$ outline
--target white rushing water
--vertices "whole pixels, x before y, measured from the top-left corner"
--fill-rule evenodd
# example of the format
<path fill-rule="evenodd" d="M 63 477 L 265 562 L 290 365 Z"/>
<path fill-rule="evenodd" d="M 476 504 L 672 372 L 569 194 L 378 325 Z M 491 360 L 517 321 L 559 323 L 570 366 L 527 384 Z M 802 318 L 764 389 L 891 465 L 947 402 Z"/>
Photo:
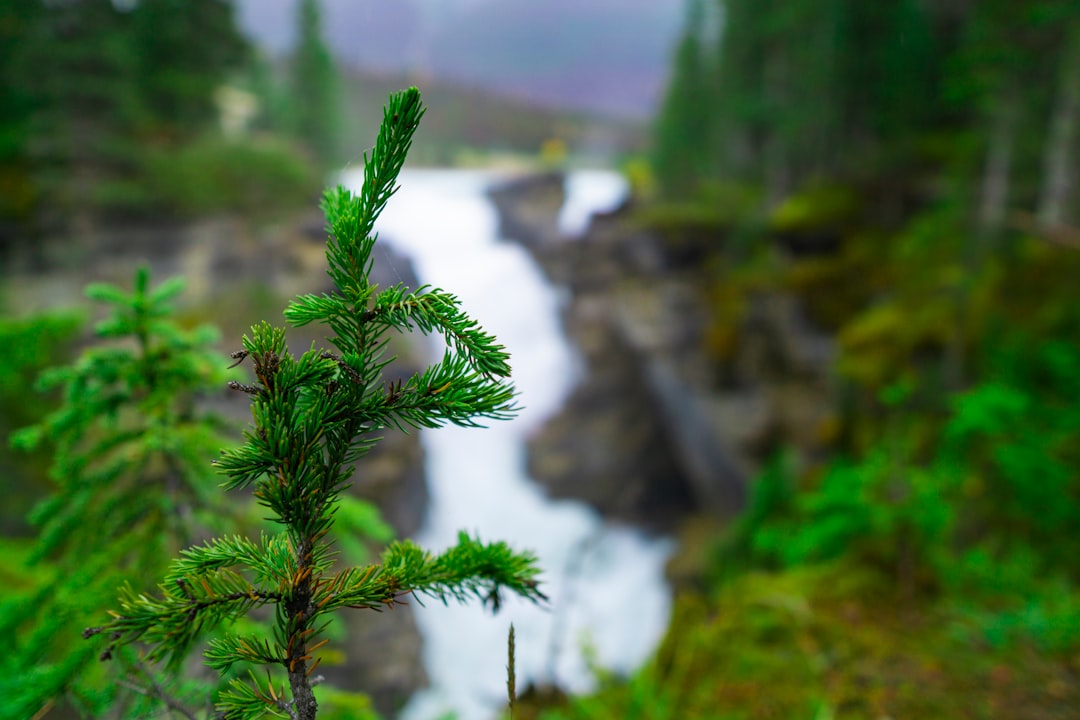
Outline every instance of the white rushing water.
<path fill-rule="evenodd" d="M 647 659 L 662 635 L 669 616 L 670 596 L 662 571 L 671 549 L 671 541 L 648 538 L 633 529 L 607 524 L 581 502 L 550 500 L 527 476 L 525 442 L 558 409 L 576 382 L 578 362 L 561 329 L 557 293 L 521 246 L 497 238 L 495 210 L 484 193 L 497 176 L 480 171 L 408 170 L 402 173 L 399 192 L 392 198 L 376 226 L 382 241 L 411 258 L 419 280 L 459 295 L 465 310 L 508 347 L 522 411 L 517 418 L 482 429 L 447 428 L 422 432 L 431 500 L 419 543 L 436 552 L 453 544 L 459 530 L 536 552 L 542 568 L 542 589 L 551 601 L 545 608 L 510 597 L 496 616 L 478 604 L 444 606 L 433 599 L 415 613 L 424 641 L 424 661 L 432 686 L 414 697 L 401 716 L 413 720 L 431 720 L 453 713 L 462 720 L 493 718 L 505 701 L 507 631 L 511 623 L 515 626 L 519 691 L 529 683 L 553 683 L 575 692 L 589 689 L 591 681 L 586 655 L 605 668 L 627 673 Z M 581 234 L 589 214 L 613 208 L 627 191 L 615 173 L 571 174 L 560 225 L 568 235 Z M 346 174 L 345 183 L 358 190 L 362 174 Z"/>

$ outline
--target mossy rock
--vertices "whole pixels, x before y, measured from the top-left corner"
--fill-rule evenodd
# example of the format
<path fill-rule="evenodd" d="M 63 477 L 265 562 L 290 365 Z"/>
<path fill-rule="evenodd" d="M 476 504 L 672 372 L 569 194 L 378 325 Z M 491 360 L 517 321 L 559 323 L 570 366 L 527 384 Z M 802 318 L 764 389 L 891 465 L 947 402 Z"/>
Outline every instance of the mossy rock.
<path fill-rule="evenodd" d="M 849 187 L 836 185 L 817 185 L 789 197 L 777 206 L 772 212 L 769 219 L 769 228 L 778 242 L 795 256 L 800 257 L 832 254 L 838 249 L 846 233 L 857 221 L 861 204 L 859 197 L 855 191 Z"/>
<path fill-rule="evenodd" d="M 851 223 L 857 218 L 861 200 L 854 189 L 843 185 L 822 184 L 809 187 L 802 192 L 790 196 L 773 210 L 770 220 L 771 229 L 781 232 L 805 231 L 839 227 Z"/>
<path fill-rule="evenodd" d="M 871 299 L 883 293 L 891 282 L 887 266 L 880 259 L 880 248 L 884 241 L 881 237 L 866 232 L 847 237 L 834 253 L 824 256 L 802 258 L 788 266 L 783 279 L 783 285 L 800 296 L 805 304 L 808 316 L 818 327 L 831 332 L 837 331 L 866 308 Z"/>
<path fill-rule="evenodd" d="M 732 239 L 741 234 L 752 223 L 760 203 L 760 192 L 748 186 L 731 183 L 710 183 L 701 187 L 696 195 L 688 199 L 650 203 L 637 209 L 633 217 L 634 224 L 661 237 L 668 255 L 676 266 L 690 265 L 716 254 Z"/>

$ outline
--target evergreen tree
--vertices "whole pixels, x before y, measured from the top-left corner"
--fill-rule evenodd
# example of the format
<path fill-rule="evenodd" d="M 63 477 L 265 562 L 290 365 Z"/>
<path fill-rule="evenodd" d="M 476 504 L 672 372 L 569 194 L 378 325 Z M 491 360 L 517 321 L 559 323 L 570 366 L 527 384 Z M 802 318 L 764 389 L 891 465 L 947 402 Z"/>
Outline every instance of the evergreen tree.
<path fill-rule="evenodd" d="M 10 241 L 5 226 L 26 220 L 35 208 L 38 189 L 30 168 L 30 137 L 32 117 L 41 102 L 34 86 L 31 60 L 40 39 L 35 31 L 44 12 L 43 4 L 35 2 L 5 2 L 0 5 L 0 253 Z"/>
<path fill-rule="evenodd" d="M 0 217 L 11 213 L 24 222 L 33 209 L 59 224 L 82 224 L 103 214 L 146 209 L 154 200 L 145 180 L 145 156 L 150 148 L 174 147 L 203 133 L 216 122 L 215 93 L 230 72 L 242 66 L 248 47 L 236 28 L 231 3 L 221 0 L 147 0 L 123 4 L 105 0 L 71 0 L 63 3 L 17 2 L 18 10 L 0 9 L 0 35 L 14 28 L 18 42 L 0 44 L 0 79 L 4 79 L 0 115 L 0 181 L 11 173 L 18 182 L 0 203 Z"/>
<path fill-rule="evenodd" d="M 327 217 L 329 274 L 335 286 L 330 294 L 300 296 L 284 312 L 295 327 L 315 322 L 327 325 L 335 351 L 313 348 L 297 357 L 286 346 L 285 330 L 264 322 L 254 325 L 233 357 L 253 363 L 256 383 L 230 385 L 251 396 L 253 423 L 241 447 L 224 452 L 217 464 L 232 489 L 254 487 L 254 496 L 284 531 L 252 540 L 237 536 L 222 537 L 187 549 L 171 566 L 156 597 L 130 589 L 122 597 L 120 610 L 107 624 L 86 630 L 86 636 L 103 635 L 107 640 L 103 658 L 134 642 L 148 645 L 146 659 L 177 666 L 204 635 L 263 606 L 274 609 L 273 632 L 267 635 L 226 632 L 211 641 L 205 653 L 208 665 L 224 673 L 237 664 L 268 667 L 268 677 L 233 681 L 217 702 L 226 718 L 255 718 L 271 714 L 314 720 L 318 706 L 313 689 L 325 625 L 341 607 L 380 609 L 416 592 L 458 601 L 473 596 L 492 600 L 496 607 L 502 589 L 539 601 L 535 562 L 531 554 L 514 552 L 504 543 L 485 544 L 462 533 L 456 546 L 435 557 L 408 541 L 390 544 L 379 563 L 362 567 L 336 567 L 328 534 L 354 465 L 378 439 L 372 435 L 386 428 L 433 428 L 448 424 L 476 426 L 481 418 L 505 419 L 515 412 L 506 351 L 461 310 L 456 296 L 438 289 L 409 290 L 400 284 L 380 290 L 369 279 L 375 220 L 390 197 L 422 113 L 419 92 L 414 88 L 391 96 L 374 150 L 365 161 L 364 186 L 358 197 L 341 187 L 324 194 L 323 209 Z M 444 335 L 448 348 L 441 361 L 406 379 L 385 379 L 387 334 L 411 329 Z"/>
<path fill-rule="evenodd" d="M 1067 218 L 1078 201 L 1071 178 L 1078 174 L 1071 159 L 1080 121 L 1075 65 L 1080 5 L 1054 0 L 1020 3 L 1004 0 L 942 5 L 906 0 L 867 3 L 856 0 L 688 0 L 689 21 L 674 64 L 667 100 L 657 123 L 655 162 L 662 193 L 681 197 L 698 183 L 691 178 L 749 182 L 762 185 L 770 208 L 813 182 L 863 182 L 881 172 L 905 179 L 935 171 L 951 172 L 963 185 L 951 185 L 951 203 L 966 197 L 981 236 L 995 235 L 1004 229 L 1010 208 L 1048 219 Z M 701 33 L 711 12 L 721 18 L 718 40 L 711 42 Z"/>
<path fill-rule="evenodd" d="M 210 530 L 232 529 L 236 524 L 217 493 L 218 481 L 205 458 L 223 442 L 222 423 L 199 406 L 199 398 L 219 390 L 225 379 L 219 359 L 208 348 L 218 337 L 211 327 L 185 332 L 170 319 L 170 300 L 180 292 L 183 283 L 176 279 L 151 289 L 148 270 L 137 271 L 132 294 L 105 283 L 88 287 L 88 297 L 111 305 L 112 313 L 95 328 L 103 344 L 87 350 L 75 364 L 47 371 L 40 380 L 41 389 L 61 389 L 63 404 L 39 423 L 12 436 L 14 445 L 28 450 L 47 444 L 54 448 L 50 475 L 57 489 L 33 511 L 31 519 L 41 530 L 29 561 L 46 565 L 48 577 L 38 587 L 17 592 L 0 609 L 0 634 L 13 640 L 0 662 L 0 690 L 13 717 L 29 717 L 62 698 L 85 714 L 95 716 L 111 707 L 115 717 L 142 717 L 160 703 L 166 680 L 153 678 L 133 653 L 123 653 L 110 690 L 88 644 L 78 642 L 78 630 L 114 603 L 116 586 L 128 579 L 140 592 L 150 590 L 146 579 L 159 576 L 173 554 Z M 131 675 L 144 695 L 128 693 L 114 683 Z M 208 694 L 205 684 L 187 690 Z"/>
<path fill-rule="evenodd" d="M 42 107 L 34 122 L 33 140 L 40 145 L 38 162 L 53 211 L 88 214 L 93 207 L 118 203 L 124 193 L 132 188 L 126 184 L 136 168 L 137 143 L 146 113 L 144 100 L 138 91 L 137 56 L 130 37 L 131 15 L 119 12 L 110 0 L 78 0 L 49 6 L 38 29 L 43 38 L 33 61 L 37 69 Z"/>
<path fill-rule="evenodd" d="M 684 195 L 694 189 L 700 181 L 711 169 L 710 139 L 713 131 L 709 100 L 715 93 L 709 85 L 709 61 L 703 40 L 705 28 L 705 8 L 702 0 L 695 0 L 689 4 L 686 25 L 675 55 L 673 74 L 656 122 L 655 135 L 656 140 L 655 161 L 657 177 L 666 194 L 673 196 Z"/>
<path fill-rule="evenodd" d="M 5 439 L 16 429 L 40 422 L 55 406 L 54 398 L 46 399 L 34 391 L 34 380 L 42 368 L 57 365 L 69 358 L 83 319 L 76 313 L 48 313 L 22 318 L 0 318 L 0 346 L 7 348 L 0 358 L 0 437 Z M 25 517 L 33 503 L 47 492 L 48 455 L 45 451 L 29 454 L 9 448 L 6 442 L 0 442 L 0 476 L 12 478 L 0 515 L 0 533 L 11 536 L 26 536 L 32 530 Z"/>
<path fill-rule="evenodd" d="M 196 134 L 218 118 L 214 94 L 227 78 L 228 73 L 242 67 L 247 59 L 248 49 L 235 24 L 232 3 L 224 0 L 140 0 L 131 12 L 132 28 L 131 34 L 137 60 L 137 79 L 140 93 L 148 115 L 149 131 L 155 137 L 182 139 Z"/>
<path fill-rule="evenodd" d="M 338 158 L 340 98 L 339 81 L 332 56 L 321 36 L 321 15 L 318 0 L 300 0 L 297 13 L 297 29 L 298 37 L 291 63 L 291 72 L 295 133 L 324 167 L 331 167 Z"/>

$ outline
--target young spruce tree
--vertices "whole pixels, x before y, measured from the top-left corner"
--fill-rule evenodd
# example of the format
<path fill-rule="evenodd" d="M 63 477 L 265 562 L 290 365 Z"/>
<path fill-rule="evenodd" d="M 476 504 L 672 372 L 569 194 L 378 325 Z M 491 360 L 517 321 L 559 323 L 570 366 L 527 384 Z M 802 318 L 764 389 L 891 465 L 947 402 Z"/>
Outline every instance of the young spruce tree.
<path fill-rule="evenodd" d="M 218 463 L 230 490 L 254 486 L 254 496 L 283 528 L 281 534 L 255 539 L 223 537 L 183 551 L 167 573 L 157 598 L 127 590 L 111 622 L 86 630 L 85 636 L 103 635 L 108 641 L 102 657 L 107 659 L 119 646 L 144 642 L 147 660 L 179 664 L 203 635 L 262 606 L 273 608 L 273 629 L 268 637 L 221 633 L 211 640 L 204 656 L 212 668 L 225 672 L 238 663 L 266 667 L 265 679 L 251 670 L 248 681 L 234 680 L 218 700 L 218 708 L 229 720 L 245 720 L 266 715 L 313 720 L 318 709 L 314 692 L 319 649 L 329 641 L 319 637 L 333 613 L 343 608 L 382 609 L 420 592 L 440 599 L 497 598 L 501 589 L 540 601 L 535 559 L 500 542 L 487 545 L 462 532 L 457 545 L 434 557 L 409 541 L 391 543 L 377 565 L 336 568 L 334 548 L 328 539 L 339 498 L 349 483 L 354 463 L 366 454 L 384 428 L 435 428 L 447 423 L 477 427 L 479 419 L 507 419 L 516 411 L 507 352 L 463 312 L 454 294 L 424 287 L 411 292 L 401 284 L 381 289 L 369 281 L 375 220 L 396 188 L 396 180 L 423 112 L 418 90 L 413 88 L 391 96 L 374 149 L 365 159 L 364 186 L 357 197 L 341 186 L 324 194 L 328 234 L 328 272 L 336 287 L 330 294 L 299 296 L 284 313 L 294 327 L 320 321 L 328 327 L 333 351 L 314 347 L 298 356 L 288 350 L 284 330 L 263 322 L 254 326 L 233 358 L 253 362 L 256 383 L 229 385 L 250 395 L 253 420 L 242 447 L 224 452 Z M 389 332 L 441 333 L 448 345 L 441 361 L 406 379 L 383 377 L 391 358 L 385 353 Z"/>
<path fill-rule="evenodd" d="M 26 451 L 46 446 L 53 452 L 50 476 L 56 491 L 36 506 L 29 518 L 41 531 L 29 557 L 43 578 L 33 590 L 15 588 L 0 604 L 0 636 L 9 640 L 0 661 L 0 695 L 12 717 L 39 717 L 61 700 L 90 717 L 138 718 L 156 710 L 163 699 L 199 703 L 211 685 L 194 679 L 152 673 L 133 652 L 119 654 L 110 674 L 92 664 L 93 647 L 77 642 L 79 630 L 114 605 L 117 586 L 127 580 L 148 591 L 178 550 L 191 544 L 195 538 L 241 525 L 240 513 L 228 508 L 217 490 L 218 480 L 204 459 L 224 442 L 224 422 L 204 409 L 199 399 L 219 391 L 228 376 L 211 347 L 218 333 L 209 325 L 185 331 L 172 318 L 171 301 L 184 287 L 176 278 L 151 288 L 148 269 L 136 270 L 132 293 L 102 282 L 87 287 L 86 296 L 109 306 L 110 312 L 94 329 L 100 343 L 86 350 L 74 364 L 45 371 L 37 382 L 41 390 L 61 390 L 62 405 L 38 423 L 12 434 L 12 444 Z"/>

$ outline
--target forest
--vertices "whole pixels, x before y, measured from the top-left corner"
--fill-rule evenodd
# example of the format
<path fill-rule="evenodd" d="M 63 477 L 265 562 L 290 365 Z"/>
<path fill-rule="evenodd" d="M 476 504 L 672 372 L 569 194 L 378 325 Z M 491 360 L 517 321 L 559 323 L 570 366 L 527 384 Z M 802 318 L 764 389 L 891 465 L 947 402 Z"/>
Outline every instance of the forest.
<path fill-rule="evenodd" d="M 761 451 L 766 460 L 739 518 L 717 532 L 685 536 L 708 549 L 692 554 L 692 589 L 681 594 L 664 644 L 646 669 L 545 717 L 730 718 L 1063 718 L 1073 716 L 1080 693 L 1080 580 L 1078 438 L 1080 215 L 1080 5 L 1066 0 L 921 2 L 692 0 L 654 138 L 652 200 L 639 206 L 639 220 L 703 265 L 702 290 L 712 298 L 712 325 L 702 341 L 721 386 L 742 381 L 733 363 L 757 298 L 779 294 L 797 299 L 812 327 L 835 340 L 829 411 L 809 433 L 774 431 Z M 789 379 L 798 366 L 770 370 Z"/>
<path fill-rule="evenodd" d="M 783 396 L 813 385 L 814 406 L 753 436 L 754 471 L 738 513 L 689 512 L 674 524 L 672 615 L 662 641 L 645 665 L 628 675 L 595 665 L 595 689 L 582 695 L 512 684 L 506 716 L 522 719 L 1072 718 L 1080 705 L 1080 58 L 1080 3 L 1074 0 L 686 0 L 686 18 L 644 152 L 634 138 L 620 162 L 633 194 L 613 220 L 627 242 L 646 235 L 708 311 L 691 350 L 713 392 L 731 396 L 763 383 Z M 347 255 L 370 235 L 349 213 L 373 220 L 386 201 L 420 118 L 412 94 L 394 95 L 384 116 L 350 95 L 321 33 L 317 0 L 297 2 L 295 50 L 285 59 L 265 57 L 239 30 L 227 0 L 0 2 L 0 427 L 4 501 L 0 509 L 0 719 L 315 717 L 284 699 L 312 693 L 300 676 L 316 651 L 314 618 L 233 612 L 235 634 L 210 632 L 204 668 L 184 613 L 229 595 L 258 606 L 300 592 L 333 609 L 388 606 L 409 590 L 499 607 L 501 589 L 538 602 L 545 588 L 528 553 L 463 534 L 455 551 L 432 557 L 396 535 L 373 504 L 342 491 L 336 475 L 319 486 L 339 507 L 315 506 L 258 476 L 279 445 L 297 468 L 310 461 L 295 442 L 237 430 L 213 400 L 229 386 L 250 397 L 255 420 L 290 425 L 288 434 L 344 463 L 370 452 L 340 408 L 389 427 L 425 428 L 514 415 L 502 351 L 444 296 L 377 288 Z M 241 346 L 205 321 L 235 312 L 228 307 L 176 310 L 184 283 L 131 267 L 127 284 L 92 283 L 80 310 L 28 309 L 13 271 L 35 273 L 89 238 L 137 223 L 163 229 L 223 215 L 262 228 L 315 206 L 326 174 L 369 151 L 374 195 L 327 194 L 322 205 L 335 238 L 354 238 L 326 250 L 337 295 L 302 295 L 285 314 L 291 324 L 327 323 L 337 349 L 292 357 L 270 326 L 255 325 Z M 452 354 L 372 398 L 338 388 L 383 386 L 379 339 L 345 321 L 336 297 L 385 313 L 385 327 L 446 334 Z M 830 349 L 823 376 L 758 346 L 762 307 L 798 307 L 799 326 Z M 364 687 L 316 687 L 320 719 L 388 716 Z M 536 141 L 557 126 L 584 137 L 580 116 L 536 109 L 535 128 L 497 132 L 534 145 L 537 169 L 561 169 Z M 420 145 L 422 157 L 445 159 L 479 143 L 465 121 L 435 119 L 440 147 Z M 386 135 L 353 149 L 355 112 L 382 117 Z M 292 382 L 309 412 L 335 431 L 325 434 L 276 402 Z M 354 568 L 339 571 L 310 547 L 326 538 Z M 347 631 L 335 618 L 324 628 L 332 649 Z M 162 577 L 170 583 L 160 601 L 147 599 Z M 238 502 L 221 484 L 254 492 Z"/>

